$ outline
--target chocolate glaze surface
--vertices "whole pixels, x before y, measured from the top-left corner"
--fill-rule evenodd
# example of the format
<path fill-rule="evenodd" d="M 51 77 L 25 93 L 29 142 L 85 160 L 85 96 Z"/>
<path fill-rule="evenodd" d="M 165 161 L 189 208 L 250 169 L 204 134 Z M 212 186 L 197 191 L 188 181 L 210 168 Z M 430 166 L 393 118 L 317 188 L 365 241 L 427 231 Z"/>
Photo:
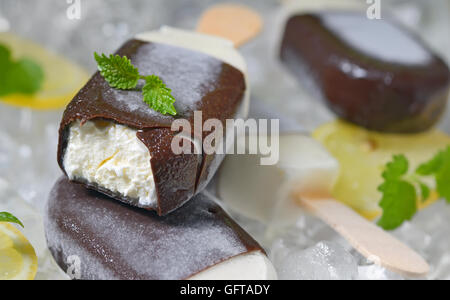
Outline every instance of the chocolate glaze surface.
<path fill-rule="evenodd" d="M 336 114 L 346 120 L 376 131 L 408 133 L 426 130 L 435 124 L 445 109 L 450 85 L 450 72 L 445 63 L 431 51 L 416 37 L 394 23 L 395 29 L 416 45 L 417 61 L 410 54 L 408 59 L 402 59 L 400 51 L 408 51 L 413 49 L 398 49 L 394 33 L 383 31 L 370 36 L 371 40 L 361 37 L 359 42 L 367 44 L 363 45 L 353 44 L 343 37 L 347 35 L 338 30 L 354 31 L 355 35 L 365 32 L 363 26 L 377 26 L 367 22 L 389 22 L 385 20 L 368 20 L 364 14 L 335 12 L 324 12 L 322 13 L 294 15 L 287 22 L 280 52 L 281 59 L 300 81 L 309 83 L 315 93 L 319 94 Z M 371 47 L 369 43 L 383 44 L 386 52 L 375 55 L 363 50 Z M 329 27 L 341 21 L 339 29 Z M 390 60 L 387 58 L 397 56 L 398 60 Z M 333 22 L 329 21 L 331 15 Z"/>
<path fill-rule="evenodd" d="M 127 56 L 142 74 L 154 74 L 160 77 L 171 90 L 176 100 L 175 104 L 177 116 L 165 116 L 151 109 L 142 101 L 141 86 L 133 91 L 125 91 L 111 88 L 98 72 L 85 85 L 66 108 L 61 124 L 58 151 L 58 163 L 63 170 L 64 151 L 66 149 L 70 124 L 76 120 L 86 121 L 96 119 L 103 119 L 125 125 L 138 130 L 137 136 L 149 149 L 158 198 L 157 212 L 161 215 L 167 214 L 182 205 L 205 186 L 217 167 L 212 162 L 221 158 L 209 158 L 205 155 L 194 154 L 174 155 L 169 147 L 173 133 L 170 129 L 172 122 L 177 118 L 187 119 L 191 124 L 191 136 L 206 136 L 208 132 L 194 134 L 193 113 L 196 109 L 202 111 L 204 121 L 210 118 L 216 118 L 223 121 L 229 118 L 233 118 L 240 109 L 246 88 L 244 76 L 241 71 L 217 59 L 202 53 L 163 44 L 145 42 L 138 40 L 129 40 L 116 53 L 122 56 Z M 137 201 L 101 189 L 90 183 L 84 183 L 87 187 L 95 189 L 126 203 L 136 205 Z"/>
<path fill-rule="evenodd" d="M 46 236 L 49 248 L 58 265 L 65 271 L 69 267 L 68 258 L 77 256 L 81 264 L 81 279 L 186 279 L 212 266 L 235 256 L 254 251 L 265 251 L 216 204 L 204 195 L 199 194 L 181 208 L 167 216 L 160 217 L 154 212 L 128 206 L 70 181 L 65 177 L 59 179 L 51 192 L 47 205 L 45 219 Z"/>

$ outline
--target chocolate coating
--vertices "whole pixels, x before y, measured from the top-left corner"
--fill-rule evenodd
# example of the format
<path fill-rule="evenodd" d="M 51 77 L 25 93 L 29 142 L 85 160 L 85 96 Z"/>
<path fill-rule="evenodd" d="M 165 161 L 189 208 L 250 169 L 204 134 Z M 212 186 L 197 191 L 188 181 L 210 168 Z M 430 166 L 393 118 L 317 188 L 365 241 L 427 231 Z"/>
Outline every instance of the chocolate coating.
<path fill-rule="evenodd" d="M 128 206 L 70 181 L 65 177 L 59 179 L 51 192 L 47 205 L 45 219 L 46 236 L 49 248 L 58 265 L 65 271 L 69 266 L 68 257 L 77 256 L 81 263 L 81 279 L 121 279 L 125 280 L 138 279 L 185 279 L 232 257 L 254 251 L 265 251 L 216 204 L 204 195 L 200 193 L 184 206 L 167 216 L 159 217 L 156 213 Z"/>
<path fill-rule="evenodd" d="M 311 83 L 310 85 L 339 117 L 372 130 L 403 133 L 417 132 L 427 130 L 435 124 L 445 109 L 450 85 L 450 73 L 446 64 L 423 44 L 418 38 L 399 26 L 386 20 L 368 20 L 364 14 L 352 13 L 325 12 L 314 14 L 293 15 L 287 22 L 281 48 L 281 59 L 300 81 Z M 394 53 L 401 58 L 401 51 L 408 51 L 413 49 L 398 49 L 394 33 L 383 31 L 369 36 L 372 42 L 383 46 L 378 55 L 364 51 L 361 47 L 363 41 L 370 48 L 369 42 L 361 38 L 358 44 L 349 42 L 334 28 L 324 21 L 327 14 L 338 16 L 344 30 L 368 35 L 363 26 L 381 26 L 382 23 L 365 23 L 369 22 L 387 22 L 413 42 L 414 47 L 427 54 L 427 60 L 410 63 L 401 60 L 397 61 L 386 59 Z"/>
<path fill-rule="evenodd" d="M 190 136 L 194 137 L 194 110 L 202 111 L 204 121 L 211 118 L 216 118 L 222 121 L 236 116 L 240 109 L 246 88 L 244 76 L 241 71 L 215 58 L 202 53 L 168 45 L 137 40 L 129 40 L 116 53 L 122 56 L 127 56 L 142 74 L 154 74 L 160 77 L 171 90 L 176 100 L 177 117 L 163 115 L 151 109 L 143 102 L 140 88 L 130 91 L 125 91 L 111 88 L 98 72 L 94 75 L 69 104 L 64 113 L 61 124 L 58 151 L 58 163 L 63 170 L 64 153 L 67 146 L 69 127 L 72 122 L 79 119 L 83 123 L 90 120 L 101 119 L 125 125 L 138 130 L 137 136 L 149 149 L 158 199 L 157 211 L 159 215 L 164 215 L 179 207 L 204 188 L 216 170 L 222 156 L 194 154 L 173 155 L 170 147 L 172 138 L 176 133 L 170 130 L 172 122 L 179 118 L 187 119 L 191 124 Z M 128 204 L 138 205 L 137 199 L 129 199 L 120 194 L 116 194 L 90 183 L 79 181 L 88 187 L 99 191 Z M 202 132 L 205 137 L 209 132 Z"/>

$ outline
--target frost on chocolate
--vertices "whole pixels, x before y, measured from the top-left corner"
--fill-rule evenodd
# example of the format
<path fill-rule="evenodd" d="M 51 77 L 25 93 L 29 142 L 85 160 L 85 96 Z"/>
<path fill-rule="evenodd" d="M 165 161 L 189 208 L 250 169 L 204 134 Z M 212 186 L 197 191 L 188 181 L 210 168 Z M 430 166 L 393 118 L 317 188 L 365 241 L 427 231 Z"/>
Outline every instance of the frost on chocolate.
<path fill-rule="evenodd" d="M 203 195 L 199 195 L 183 207 L 165 217 L 158 217 L 155 213 L 133 208 L 107 198 L 95 192 L 89 191 L 77 184 L 71 183 L 65 178 L 59 180 L 52 192 L 48 205 L 46 218 L 46 233 L 49 246 L 56 260 L 65 271 L 70 265 L 66 259 L 71 256 L 80 257 L 81 278 L 86 279 L 184 279 L 218 263 L 237 255 L 260 249 L 256 242 L 241 229 L 215 204 Z"/>

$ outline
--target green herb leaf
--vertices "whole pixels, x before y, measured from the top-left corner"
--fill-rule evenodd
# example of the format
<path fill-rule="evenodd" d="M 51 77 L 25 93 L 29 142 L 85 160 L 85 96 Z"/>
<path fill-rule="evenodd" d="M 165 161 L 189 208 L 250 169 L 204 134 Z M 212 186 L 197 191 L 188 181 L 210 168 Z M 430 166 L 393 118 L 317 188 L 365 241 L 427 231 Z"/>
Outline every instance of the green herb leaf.
<path fill-rule="evenodd" d="M 421 182 L 419 182 L 420 191 L 421 191 L 422 202 L 424 202 L 429 198 L 430 194 L 430 188 L 425 184 Z"/>
<path fill-rule="evenodd" d="M 436 175 L 436 183 L 437 191 L 441 197 L 443 197 L 449 204 L 450 202 L 450 148 L 448 148 L 444 156 L 443 164 L 439 171 Z"/>
<path fill-rule="evenodd" d="M 16 63 L 11 66 L 9 73 L 9 76 L 14 80 L 10 80 L 11 87 L 15 91 L 19 91 L 23 94 L 32 94 L 38 91 L 43 82 L 44 75 L 42 70 L 39 65 L 32 61 L 26 58 L 23 58 Z"/>
<path fill-rule="evenodd" d="M 1 81 L 0 88 L 0 96 L 5 95 L 9 93 L 11 89 L 8 82 L 7 82 L 10 66 L 12 62 L 11 59 L 11 55 L 9 49 L 5 47 L 0 44 L 0 83 Z"/>
<path fill-rule="evenodd" d="M 407 173 L 409 166 L 409 164 L 407 158 L 403 155 L 395 155 L 394 157 L 393 155 L 393 159 L 391 162 L 387 163 L 386 168 L 382 175 L 382 177 L 386 180 L 392 180 L 401 178 L 401 177 Z"/>
<path fill-rule="evenodd" d="M 25 227 L 24 226 L 21 221 L 11 214 L 7 212 L 0 212 L 0 222 L 6 222 L 15 223 L 21 226 L 21 227 Z"/>
<path fill-rule="evenodd" d="M 167 87 L 159 77 L 155 75 L 145 76 L 141 75 L 136 67 L 132 65 L 130 60 L 126 57 L 121 57 L 117 55 L 110 55 L 108 58 L 105 54 L 99 55 L 94 52 L 94 57 L 98 64 L 98 68 L 101 74 L 109 84 L 112 87 L 126 90 L 135 88 L 137 86 L 139 79 L 144 79 L 146 83 L 143 88 L 143 101 L 149 105 L 149 107 L 163 114 L 167 114 L 176 115 L 176 110 L 173 104 L 175 100 L 171 94 L 171 90 Z"/>
<path fill-rule="evenodd" d="M 440 151 L 438 154 L 429 161 L 422 164 L 417 168 L 416 173 L 420 175 L 425 176 L 436 174 L 442 166 L 444 158 L 444 151 Z"/>
<path fill-rule="evenodd" d="M 160 78 L 154 75 L 150 75 L 145 77 L 146 83 L 143 88 L 143 98 L 144 102 L 148 104 L 151 108 L 163 114 L 167 114 L 176 115 L 176 111 L 174 106 L 175 98 L 171 94 L 171 90 L 168 88 L 166 86 Z"/>
<path fill-rule="evenodd" d="M 427 176 L 434 175 L 436 180 L 436 187 L 437 191 L 441 197 L 445 198 L 448 203 L 450 203 L 450 146 L 444 150 L 437 153 L 431 160 L 427 162 L 422 164 L 417 168 L 416 173 L 420 175 Z"/>
<path fill-rule="evenodd" d="M 407 158 L 403 155 L 394 155 L 392 161 L 388 162 L 382 176 L 386 180 L 377 188 L 383 195 L 379 205 L 383 210 L 383 215 L 377 224 L 386 230 L 391 230 L 396 228 L 402 224 L 406 220 L 410 220 L 417 210 L 416 198 L 417 198 L 415 186 L 401 178 L 408 172 L 409 166 Z"/>
<path fill-rule="evenodd" d="M 382 209 L 383 207 L 383 214 L 381 218 L 378 222 L 379 226 L 386 230 L 392 230 L 400 226 L 403 222 L 412 218 L 417 211 L 416 198 L 417 198 L 416 191 L 413 185 L 406 181 L 400 180 L 389 180 L 380 185 L 379 190 L 384 194 L 379 204 Z"/>
<path fill-rule="evenodd" d="M 20 94 L 33 94 L 41 88 L 44 78 L 44 73 L 40 66 L 33 61 L 27 58 L 22 58 L 18 61 L 14 61 L 8 48 L 4 46 L 0 45 L 0 96 L 17 93 Z"/>
<path fill-rule="evenodd" d="M 110 55 L 108 58 L 105 54 L 99 55 L 94 52 L 94 57 L 98 64 L 98 68 L 101 74 L 105 79 L 111 87 L 126 90 L 135 88 L 140 78 L 138 69 L 132 65 L 131 61 L 125 56 L 122 57 L 118 55 Z"/>
<path fill-rule="evenodd" d="M 385 170 L 382 175 L 385 180 L 377 189 L 382 192 L 383 196 L 379 204 L 383 210 L 383 214 L 378 224 L 386 230 L 394 229 L 401 225 L 405 220 L 410 220 L 417 210 L 417 191 L 420 190 L 422 201 L 426 201 L 431 194 L 430 189 L 426 184 L 421 181 L 420 176 L 434 176 L 436 183 L 436 189 L 440 197 L 444 197 L 450 205 L 450 146 L 444 150 L 439 152 L 430 160 L 422 164 L 416 169 L 415 174 L 407 175 L 409 166 L 407 158 L 403 155 L 398 155 L 394 156 L 392 161 L 387 164 Z"/>
<path fill-rule="evenodd" d="M 2 66 L 10 62 L 11 60 L 11 55 L 10 50 L 6 47 L 0 44 L 0 65 L 2 65 Z"/>

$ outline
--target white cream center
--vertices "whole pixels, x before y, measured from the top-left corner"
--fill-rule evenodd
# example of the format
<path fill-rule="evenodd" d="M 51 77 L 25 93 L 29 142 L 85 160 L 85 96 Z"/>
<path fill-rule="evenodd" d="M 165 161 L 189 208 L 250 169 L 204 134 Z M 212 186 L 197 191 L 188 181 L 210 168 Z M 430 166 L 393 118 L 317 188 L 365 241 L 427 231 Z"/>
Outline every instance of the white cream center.
<path fill-rule="evenodd" d="M 155 185 L 151 168 L 149 150 L 136 136 L 137 131 L 126 126 L 106 121 L 88 121 L 83 125 L 77 120 L 71 126 L 63 164 L 66 172 L 70 179 L 76 179 L 93 183 L 114 193 L 118 193 L 132 199 L 138 199 L 140 206 L 151 207 L 156 207 L 157 202 L 156 198 Z"/>
<path fill-rule="evenodd" d="M 272 264 L 269 260 L 266 255 L 259 251 L 255 251 L 233 257 L 225 261 L 203 271 L 189 278 L 191 280 L 276 280 L 277 278 L 276 272 Z"/>

